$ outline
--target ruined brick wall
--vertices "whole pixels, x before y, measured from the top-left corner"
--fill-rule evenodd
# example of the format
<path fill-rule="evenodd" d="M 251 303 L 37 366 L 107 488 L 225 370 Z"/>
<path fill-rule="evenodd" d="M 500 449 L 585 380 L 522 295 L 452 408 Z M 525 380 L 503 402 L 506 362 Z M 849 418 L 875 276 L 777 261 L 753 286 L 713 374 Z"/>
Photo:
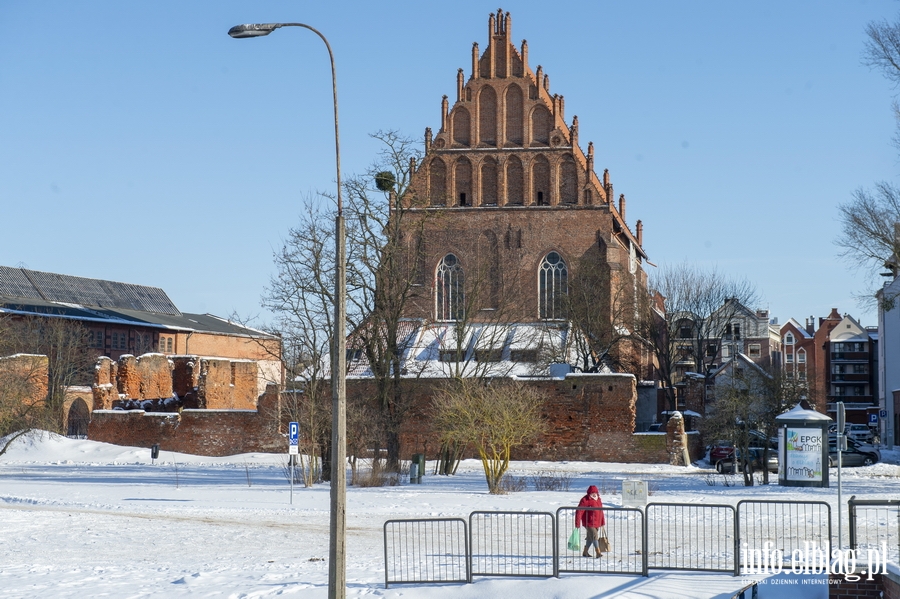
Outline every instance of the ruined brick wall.
<path fill-rule="evenodd" d="M 47 396 L 49 387 L 49 361 L 47 356 L 30 354 L 18 354 L 0 358 L 0 391 L 26 405 L 34 405 L 44 402 Z"/>
<path fill-rule="evenodd" d="M 258 401 L 258 410 L 202 410 L 186 409 L 179 413 L 145 412 L 141 410 L 102 410 L 93 412 L 87 436 L 93 440 L 126 446 L 149 447 L 158 443 L 162 450 L 210 456 L 223 456 L 251 452 L 287 453 L 287 443 L 278 420 L 280 412 L 279 388 L 273 384 Z"/>
<path fill-rule="evenodd" d="M 634 433 L 636 393 L 636 383 L 633 375 L 571 374 L 562 380 L 532 380 L 525 383 L 540 390 L 547 397 L 542 413 L 547 422 L 546 432 L 531 444 L 513 450 L 512 458 L 518 460 L 577 460 L 611 462 L 669 463 L 669 455 L 666 433 Z M 439 438 L 430 426 L 428 414 L 431 396 L 444 380 L 420 379 L 404 382 L 404 392 L 412 395 L 412 405 L 407 413 L 401 433 L 401 455 L 406 460 L 414 453 L 425 453 L 431 460 L 440 448 Z M 372 380 L 352 379 L 347 381 L 347 393 L 374 397 Z M 692 460 L 700 457 L 698 435 L 689 435 Z M 465 457 L 476 457 L 471 450 Z"/>
<path fill-rule="evenodd" d="M 255 362 L 245 361 L 237 362 L 228 360 L 203 358 L 200 362 L 200 372 L 198 384 L 198 408 L 205 409 L 256 409 L 257 370 Z"/>
<path fill-rule="evenodd" d="M 173 334 L 174 339 L 173 352 L 168 357 L 185 356 L 205 356 L 236 361 L 251 360 L 258 364 L 255 396 L 263 394 L 268 383 L 283 384 L 283 376 L 280 358 L 280 339 L 254 338 L 238 335 L 230 335 L 197 331 L 192 333 L 178 332 Z"/>

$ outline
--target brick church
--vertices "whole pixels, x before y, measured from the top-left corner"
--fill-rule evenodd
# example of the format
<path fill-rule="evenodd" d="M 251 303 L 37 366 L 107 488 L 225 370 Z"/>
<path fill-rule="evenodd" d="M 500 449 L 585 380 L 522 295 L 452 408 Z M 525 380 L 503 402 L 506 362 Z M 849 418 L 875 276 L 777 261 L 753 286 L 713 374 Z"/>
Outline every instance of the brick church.
<path fill-rule="evenodd" d="M 427 376 L 447 375 L 450 362 L 491 363 L 494 374 L 547 375 L 550 363 L 578 363 L 567 298 L 580 269 L 594 269 L 599 277 L 581 290 L 592 312 L 608 315 L 607 324 L 629 336 L 637 309 L 621 310 L 623 303 L 635 306 L 638 297 L 646 297 L 647 283 L 641 221 L 628 226 L 624 194 L 616 200 L 608 171 L 596 175 L 593 143 L 588 143 L 586 154 L 579 145 L 577 116 L 567 123 L 563 96 L 551 93 L 549 77 L 539 65 L 535 71 L 529 66 L 527 42 L 513 45 L 511 14 L 499 11 L 488 19 L 488 43 L 483 52 L 473 44 L 469 77 L 459 68 L 454 102 L 443 96 L 440 126 L 436 134 L 426 128 L 424 157 L 412 173 L 404 225 L 410 245 L 416 249 L 418 291 L 407 307 L 406 317 L 419 324 L 412 354 Z M 633 341 L 617 344 L 615 351 L 639 355 L 630 371 L 640 380 L 653 378 L 650 355 Z"/>

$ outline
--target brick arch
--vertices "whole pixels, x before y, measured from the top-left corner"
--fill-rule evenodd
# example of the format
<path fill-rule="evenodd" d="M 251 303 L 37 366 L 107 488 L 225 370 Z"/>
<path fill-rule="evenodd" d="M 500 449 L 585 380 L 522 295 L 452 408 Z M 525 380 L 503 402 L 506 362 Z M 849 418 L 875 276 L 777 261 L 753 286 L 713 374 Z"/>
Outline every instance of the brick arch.
<path fill-rule="evenodd" d="M 578 204 L 578 180 L 576 164 L 574 157 L 570 154 L 566 154 L 561 159 L 559 165 L 559 202 L 565 204 Z"/>
<path fill-rule="evenodd" d="M 469 146 L 471 142 L 471 121 L 469 113 L 464 107 L 457 107 L 454 112 L 452 124 L 453 129 L 452 134 L 453 141 L 462 145 Z"/>
<path fill-rule="evenodd" d="M 492 157 L 488 157 L 481 163 L 481 174 L 480 205 L 494 205 L 498 204 L 498 162 Z"/>
<path fill-rule="evenodd" d="M 551 205 L 550 172 L 550 164 L 547 158 L 543 155 L 538 155 L 532 162 L 531 167 L 532 199 L 534 205 Z"/>
<path fill-rule="evenodd" d="M 429 169 L 429 193 L 431 205 L 446 205 L 447 201 L 447 166 L 441 158 L 437 157 L 430 162 Z"/>
<path fill-rule="evenodd" d="M 505 95 L 505 119 L 506 123 L 505 130 L 505 140 L 507 144 L 522 145 L 524 141 L 524 130 L 523 91 L 517 84 L 513 83 L 507 88 Z"/>
<path fill-rule="evenodd" d="M 521 160 L 516 156 L 510 156 L 506 161 L 506 199 L 505 203 L 508 205 L 523 205 L 525 202 L 525 181 L 524 168 Z"/>
<path fill-rule="evenodd" d="M 532 145 L 549 145 L 549 136 L 552 129 L 552 115 L 548 109 L 540 103 L 531 111 L 531 141 Z"/>
<path fill-rule="evenodd" d="M 454 178 L 455 200 L 456 204 L 460 206 L 470 206 L 474 205 L 472 178 L 472 162 L 465 156 L 458 158 L 454 166 Z"/>
<path fill-rule="evenodd" d="M 479 102 L 478 106 L 479 114 L 479 143 L 483 145 L 495 146 L 497 142 L 497 95 L 493 88 L 489 86 L 484 86 L 479 94 Z"/>
<path fill-rule="evenodd" d="M 79 393 L 75 394 L 68 392 L 63 403 L 62 422 L 66 429 L 66 434 L 70 436 L 86 436 L 88 425 L 90 421 L 94 405 L 93 396 L 89 393 Z"/>

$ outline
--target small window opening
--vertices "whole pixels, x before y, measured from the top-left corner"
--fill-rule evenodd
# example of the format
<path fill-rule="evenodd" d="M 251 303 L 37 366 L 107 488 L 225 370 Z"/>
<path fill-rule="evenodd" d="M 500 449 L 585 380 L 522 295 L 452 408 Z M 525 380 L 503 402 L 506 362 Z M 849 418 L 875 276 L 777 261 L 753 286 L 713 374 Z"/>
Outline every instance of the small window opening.
<path fill-rule="evenodd" d="M 467 206 L 466 193 L 460 193 L 460 206 Z"/>
<path fill-rule="evenodd" d="M 540 191 L 538 192 L 537 193 L 537 205 L 541 206 L 544 205 L 543 194 L 544 193 Z"/>

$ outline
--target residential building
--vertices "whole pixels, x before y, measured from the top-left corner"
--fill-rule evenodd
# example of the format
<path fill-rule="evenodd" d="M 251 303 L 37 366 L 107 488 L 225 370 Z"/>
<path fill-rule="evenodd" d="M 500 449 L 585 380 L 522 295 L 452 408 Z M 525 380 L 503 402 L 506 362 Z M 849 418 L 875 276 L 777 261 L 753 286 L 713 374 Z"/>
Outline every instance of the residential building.
<path fill-rule="evenodd" d="M 269 382 L 282 383 L 280 338 L 209 314 L 182 313 L 161 288 L 0 266 L 0 317 L 62 319 L 81 323 L 88 332 L 87 351 L 97 357 L 106 356 L 115 361 L 127 354 L 138 356 L 148 353 L 159 353 L 167 356 L 186 355 L 256 361 L 259 367 L 258 391 L 261 395 Z"/>

